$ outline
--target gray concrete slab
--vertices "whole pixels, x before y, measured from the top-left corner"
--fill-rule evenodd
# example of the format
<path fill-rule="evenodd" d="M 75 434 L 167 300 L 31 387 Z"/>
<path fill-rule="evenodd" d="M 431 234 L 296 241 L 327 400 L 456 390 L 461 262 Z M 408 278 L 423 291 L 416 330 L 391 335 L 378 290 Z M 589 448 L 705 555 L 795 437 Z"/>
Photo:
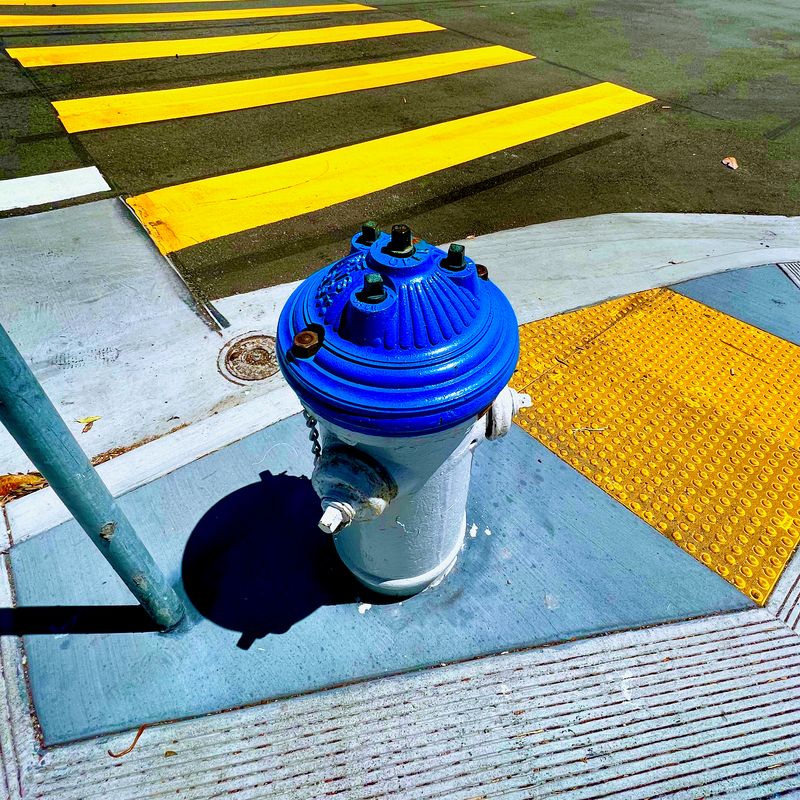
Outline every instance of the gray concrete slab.
<path fill-rule="evenodd" d="M 521 323 L 613 297 L 735 268 L 760 264 L 769 259 L 795 259 L 800 251 L 800 225 L 797 219 L 708 215 L 609 215 L 583 220 L 566 220 L 465 240 L 470 255 L 490 266 L 492 277 L 510 297 Z M 202 426 L 181 434 L 180 454 L 172 453 L 168 443 L 152 455 L 127 454 L 119 466 L 104 465 L 115 491 L 125 491 L 296 411 L 296 402 L 279 377 L 242 391 L 218 377 L 214 346 L 204 350 L 208 329 L 193 317 L 183 318 L 186 309 L 171 289 L 160 297 L 149 295 L 154 310 L 167 302 L 160 325 L 172 328 L 175 338 L 156 339 L 150 325 L 126 327 L 136 353 L 141 351 L 164 378 L 164 396 L 155 398 L 150 418 L 136 409 L 149 408 L 154 389 L 147 371 L 89 361 L 87 376 L 75 367 L 69 370 L 72 392 L 88 397 L 94 381 L 123 401 L 117 412 L 80 439 L 102 450 L 111 440 L 131 445 L 143 429 L 151 436 L 164 431 L 166 415 L 155 413 L 165 399 L 198 408 L 169 424 L 191 421 Z M 275 335 L 279 311 L 295 284 L 286 284 L 214 301 L 231 325 L 218 344 L 252 330 Z M 87 316 L 102 312 L 115 320 L 119 309 L 107 287 L 120 278 L 114 272 L 106 279 L 97 265 L 85 287 L 62 275 L 60 299 L 72 309 L 67 314 L 83 325 Z M 27 537 L 41 530 L 42 521 L 64 519 L 64 509 L 48 489 L 13 503 L 8 512 L 19 520 L 19 536 Z M 23 292 L 15 302 L 13 292 L 5 296 L 6 304 L 28 320 L 33 333 L 51 311 L 46 308 L 33 315 L 23 309 L 37 307 L 39 289 L 28 281 L 29 267 L 16 272 Z M 165 372 L 151 356 L 166 341 L 181 351 L 196 354 L 192 360 L 172 360 Z M 165 266 L 137 229 L 124 228 L 146 251 L 138 262 L 161 270 Z M 124 376 L 124 380 L 148 387 L 134 399 L 124 391 L 125 382 L 108 383 L 105 375 Z M 84 348 L 103 349 L 109 332 L 100 325 Z M 218 390 L 222 392 L 211 407 L 202 404 L 202 398 Z M 19 458 L 10 459 L 7 470 L 23 469 L 28 464 Z M 135 320 L 142 312 L 133 301 L 124 308 Z M 178 333 L 185 318 L 189 339 L 180 339 Z M 50 322 L 38 334 L 45 339 L 53 333 Z M 181 312 L 171 317 L 172 301 Z M 124 291 L 136 293 L 132 284 Z M 87 437 L 104 436 L 95 442 Z"/>
<path fill-rule="evenodd" d="M 612 215 L 586 220 L 566 220 L 464 241 L 472 256 L 490 265 L 492 278 L 508 293 L 521 323 L 638 290 L 644 290 L 726 270 L 760 264 L 769 257 L 786 258 L 800 251 L 800 232 L 797 219 L 695 215 Z M 192 426 L 101 466 L 101 473 L 116 494 L 127 491 L 300 410 L 295 397 L 282 381 L 270 382 L 263 393 L 248 395 L 247 402 L 194 421 Z M 280 309 L 296 284 L 292 283 L 216 300 L 215 304 L 232 325 L 224 332 L 229 339 L 253 330 L 275 335 Z M 49 489 L 15 501 L 8 509 L 17 541 L 29 538 L 69 518 L 66 511 Z M 195 380 L 187 394 L 206 390 L 203 375 L 194 362 L 181 365 L 186 374 L 178 381 Z"/>
<path fill-rule="evenodd" d="M 796 558 L 788 567 L 766 609 L 605 636 L 559 646 L 497 656 L 175 723 L 148 727 L 134 751 L 119 761 L 106 755 L 129 746 L 135 730 L 41 751 L 38 747 L 25 693 L 23 653 L 14 639 L 0 639 L 0 710 L 9 723 L 0 732 L 0 785 L 16 800 L 22 793 L 71 800 L 113 796 L 128 800 L 177 792 L 197 800 L 234 793 L 244 798 L 277 797 L 317 798 L 321 792 L 340 791 L 360 800 L 375 800 L 389 795 L 406 798 L 470 798 L 499 791 L 510 797 L 547 797 L 590 798 L 598 794 L 644 799 L 659 793 L 688 800 L 710 793 L 738 799 L 792 795 L 800 790 L 794 753 L 797 746 L 795 632 L 800 625 L 800 584 Z M 229 312 L 258 306 L 253 296 L 225 300 Z M 0 604 L 12 601 L 5 572 L 0 570 Z M 724 276 L 734 282 L 745 272 Z"/>
<path fill-rule="evenodd" d="M 461 240 L 471 257 L 489 268 L 491 276 L 511 299 L 521 323 L 595 303 L 607 299 L 715 273 L 796 258 L 800 250 L 800 217 L 785 217 L 695 214 L 613 214 L 574 220 L 565 220 Z"/>
<path fill-rule="evenodd" d="M 800 291 L 776 265 L 766 265 L 761 267 L 722 273 L 675 285 L 671 288 L 682 294 L 728 315 L 794 343 L 800 345 Z"/>
<path fill-rule="evenodd" d="M 4 241 L 3 290 L 0 296 L 0 318 L 85 450 L 93 457 L 117 447 L 123 448 L 204 417 L 269 388 L 268 382 L 251 390 L 224 379 L 217 369 L 217 358 L 225 339 L 202 320 L 187 289 L 120 201 L 106 200 L 37 214 L 0 220 L 0 231 Z M 0 474 L 28 470 L 30 463 L 3 429 L 0 433 Z M 86 434 L 75 420 L 89 416 L 101 417 Z"/>
<path fill-rule="evenodd" d="M 604 493 L 516 426 L 503 441 L 478 448 L 467 521 L 470 536 L 455 568 L 440 585 L 413 598 L 388 603 L 359 587 L 336 558 L 331 539 L 317 529 L 319 502 L 308 480 L 313 462 L 305 423 L 299 414 L 122 497 L 120 503 L 160 565 L 193 605 L 190 630 L 172 635 L 141 632 L 123 607 L 131 596 L 73 521 L 11 548 L 10 555 L 18 606 L 89 606 L 51 634 L 25 637 L 31 689 L 46 743 L 54 744 L 165 719 L 181 718 L 372 677 L 620 629 L 751 607 L 753 602 Z"/>
<path fill-rule="evenodd" d="M 718 795 L 733 800 L 795 796 L 800 790 L 796 693 L 800 649 L 798 636 L 764 610 L 753 610 L 451 665 L 177 723 L 148 727 L 131 754 L 116 760 L 106 754 L 130 747 L 135 730 L 38 752 L 31 747 L 23 716 L 14 716 L 13 738 L 20 760 L 6 759 L 7 771 L 22 776 L 10 795 L 17 800 L 19 783 L 25 793 L 64 800 L 137 800 L 175 795 L 197 800 L 235 796 L 248 800 L 268 797 L 313 800 L 334 793 L 356 800 L 378 800 L 389 797 L 411 800 L 464 800 L 484 796 L 586 799 L 599 796 L 644 800 L 660 795 L 686 800 Z"/>

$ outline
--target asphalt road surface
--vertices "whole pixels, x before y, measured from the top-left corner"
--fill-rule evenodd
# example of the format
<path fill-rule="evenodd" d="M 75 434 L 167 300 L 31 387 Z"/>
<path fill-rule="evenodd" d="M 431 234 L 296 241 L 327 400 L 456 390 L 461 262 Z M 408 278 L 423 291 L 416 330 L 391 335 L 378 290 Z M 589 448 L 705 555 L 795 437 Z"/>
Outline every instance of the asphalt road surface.
<path fill-rule="evenodd" d="M 348 238 L 364 219 L 408 222 L 425 238 L 441 242 L 532 223 L 611 212 L 655 211 L 800 214 L 800 10 L 794 0 L 667 0 L 581 0 L 374 2 L 363 5 L 302 0 L 110 3 L 106 0 L 46 0 L 17 6 L 0 0 L 0 178 L 14 178 L 96 165 L 114 192 L 127 198 L 144 225 L 196 290 L 211 299 L 302 277 L 343 253 Z M 734 155 L 741 167 L 730 171 L 720 161 Z"/>

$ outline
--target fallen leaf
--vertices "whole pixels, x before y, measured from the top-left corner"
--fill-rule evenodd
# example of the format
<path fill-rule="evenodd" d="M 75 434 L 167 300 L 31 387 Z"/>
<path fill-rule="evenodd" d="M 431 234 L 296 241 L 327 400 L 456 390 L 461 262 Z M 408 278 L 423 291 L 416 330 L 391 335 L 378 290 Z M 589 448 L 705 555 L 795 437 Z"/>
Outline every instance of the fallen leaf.
<path fill-rule="evenodd" d="M 177 752 L 173 750 L 166 750 L 164 754 L 164 757 L 169 757 L 176 756 Z"/>
<path fill-rule="evenodd" d="M 572 429 L 572 434 L 576 439 L 575 434 L 584 432 L 589 433 L 597 433 L 606 431 L 609 428 L 606 426 L 604 427 L 577 427 Z"/>
<path fill-rule="evenodd" d="M 732 156 L 727 157 L 723 158 L 721 163 L 728 168 L 734 170 L 736 170 L 740 167 L 736 158 Z"/>
<path fill-rule="evenodd" d="M 90 416 L 76 419 L 76 422 L 83 425 L 82 433 L 86 433 L 91 430 L 95 422 L 102 418 L 99 416 Z"/>
<path fill-rule="evenodd" d="M 0 505 L 13 498 L 22 496 L 45 486 L 46 482 L 42 476 L 37 472 L 32 472 L 26 474 L 18 473 L 14 474 L 0 475 Z"/>
<path fill-rule="evenodd" d="M 112 752 L 111 750 L 107 750 L 108 755 L 113 758 L 120 758 L 132 752 L 139 740 L 147 725 L 148 724 L 144 724 L 139 727 L 131 744 L 129 747 L 117 753 Z"/>

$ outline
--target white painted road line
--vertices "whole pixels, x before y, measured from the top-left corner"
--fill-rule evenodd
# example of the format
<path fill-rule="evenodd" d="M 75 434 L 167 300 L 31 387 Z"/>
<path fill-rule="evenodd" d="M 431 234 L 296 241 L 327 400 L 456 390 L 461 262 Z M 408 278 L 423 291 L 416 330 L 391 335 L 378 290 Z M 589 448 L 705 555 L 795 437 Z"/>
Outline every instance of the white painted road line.
<path fill-rule="evenodd" d="M 109 191 L 110 187 L 96 167 L 88 167 L 0 181 L 0 211 L 21 209 L 102 192 Z"/>
<path fill-rule="evenodd" d="M 800 261 L 794 261 L 792 262 L 779 263 L 778 265 L 792 282 L 800 289 Z"/>

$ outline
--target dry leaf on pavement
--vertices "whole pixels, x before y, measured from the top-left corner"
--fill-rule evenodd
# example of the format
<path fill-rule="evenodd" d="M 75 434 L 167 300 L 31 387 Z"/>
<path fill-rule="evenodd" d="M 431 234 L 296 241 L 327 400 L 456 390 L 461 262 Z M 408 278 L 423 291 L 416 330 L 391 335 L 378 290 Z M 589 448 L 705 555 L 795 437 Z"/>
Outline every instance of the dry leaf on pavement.
<path fill-rule="evenodd" d="M 85 417 L 76 419 L 76 422 L 83 425 L 82 433 L 88 433 L 92 428 L 94 423 L 102 418 L 99 416 L 89 416 Z"/>
<path fill-rule="evenodd" d="M 13 498 L 22 496 L 46 485 L 44 478 L 37 472 L 33 472 L 25 474 L 19 473 L 14 474 L 0 475 L 0 505 Z"/>

